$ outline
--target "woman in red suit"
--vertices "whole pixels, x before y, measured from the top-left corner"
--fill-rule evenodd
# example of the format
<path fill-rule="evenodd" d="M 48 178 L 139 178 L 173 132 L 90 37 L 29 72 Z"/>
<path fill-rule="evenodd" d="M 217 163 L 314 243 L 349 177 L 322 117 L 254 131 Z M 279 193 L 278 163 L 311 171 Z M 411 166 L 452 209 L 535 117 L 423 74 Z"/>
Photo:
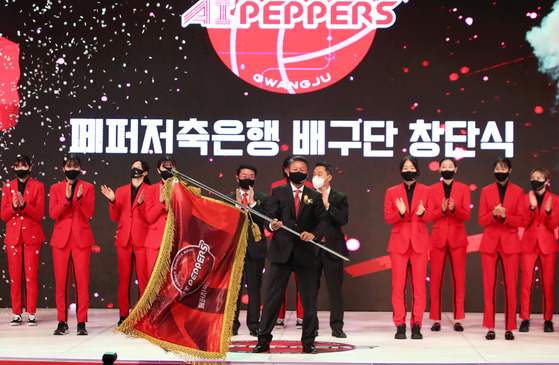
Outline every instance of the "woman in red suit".
<path fill-rule="evenodd" d="M 446 258 L 449 257 L 453 287 L 453 298 L 454 330 L 460 332 L 464 330 L 460 320 L 465 318 L 464 304 L 465 298 L 465 272 L 467 249 L 468 242 L 464 222 L 471 218 L 471 199 L 469 186 L 454 180 L 454 175 L 457 170 L 456 161 L 451 158 L 446 158 L 440 161 L 439 171 L 442 177 L 442 181 L 431 186 L 431 206 L 433 210 L 434 218 L 431 235 L 430 258 L 431 275 L 430 280 L 430 319 L 434 320 L 431 331 L 441 331 L 441 294 Z"/>
<path fill-rule="evenodd" d="M 557 238 L 554 231 L 557 227 L 559 222 L 559 197 L 549 192 L 550 174 L 549 169 L 537 168 L 531 172 L 532 191 L 525 195 L 526 219 L 527 226 L 521 240 L 522 247 L 521 260 L 521 309 L 520 316 L 522 320 L 519 332 L 529 332 L 532 293 L 536 269 L 539 268 L 543 299 L 544 332 L 554 332 L 552 319 L 555 301 L 554 290 L 555 286 L 554 281 L 556 260 L 558 251 Z"/>
<path fill-rule="evenodd" d="M 176 162 L 171 156 L 165 156 L 158 160 L 157 166 L 157 170 L 161 178 L 160 182 L 151 186 L 145 190 L 143 207 L 140 205 L 140 211 L 143 211 L 147 220 L 149 227 L 144 247 L 145 247 L 148 273 L 149 278 L 156 262 L 163 237 L 168 214 L 163 194 L 163 185 L 167 179 L 172 177 L 171 173 L 165 169 L 165 167 L 176 168 Z"/>
<path fill-rule="evenodd" d="M 101 192 L 109 199 L 109 211 L 112 220 L 118 223 L 115 245 L 117 249 L 119 280 L 118 300 L 120 313 L 119 325 L 125 320 L 129 313 L 130 305 L 130 285 L 133 271 L 131 266 L 135 263 L 139 292 L 139 296 L 142 295 L 148 280 L 148 273 L 147 260 L 144 245 L 149 226 L 144 214 L 139 208 L 143 203 L 145 190 L 149 185 L 149 167 L 146 162 L 139 160 L 133 163 L 131 167 L 131 183 L 118 188 L 115 192 L 105 185 L 101 185 Z"/>
<path fill-rule="evenodd" d="M 392 292 L 393 320 L 397 328 L 395 339 L 406 339 L 406 314 L 405 295 L 408 273 L 411 277 L 413 296 L 411 312 L 412 339 L 422 339 L 421 329 L 422 319 L 426 305 L 426 289 L 425 284 L 428 258 L 429 234 L 426 224 L 432 220 L 433 215 L 429 204 L 430 188 L 415 181 L 419 173 L 418 159 L 408 156 L 400 162 L 400 170 L 404 183 L 390 188 L 386 191 L 384 207 L 384 216 L 386 223 L 393 225 L 388 248 L 390 255 L 392 267 Z"/>
<path fill-rule="evenodd" d="M 77 299 L 77 335 L 88 335 L 85 324 L 89 305 L 89 271 L 91 252 L 91 247 L 95 243 L 89 221 L 93 216 L 95 204 L 95 193 L 93 185 L 79 179 L 81 172 L 81 160 L 75 155 L 71 154 L 64 158 L 62 169 L 66 176 L 65 180 L 51 186 L 50 190 L 49 213 L 50 217 L 56 221 L 50 243 L 53 248 L 54 271 L 56 284 L 56 297 L 57 315 L 59 323 L 53 335 L 63 335 L 69 332 L 67 323 L 68 317 L 68 289 L 70 266 L 73 267 L 75 287 Z"/>
<path fill-rule="evenodd" d="M 25 309 L 28 313 L 27 326 L 33 326 L 37 325 L 36 310 L 38 291 L 37 273 L 41 244 L 45 239 L 41 223 L 45 209 L 45 196 L 44 185 L 40 182 L 29 177 L 32 167 L 29 157 L 24 155 L 18 155 L 15 160 L 13 166 L 17 178 L 6 183 L 2 188 L 1 211 L 1 219 L 6 222 L 6 233 L 4 242 L 6 246 L 10 279 L 13 318 L 9 325 L 16 326 L 22 324 L 22 280 L 25 275 L 26 301 Z"/>
<path fill-rule="evenodd" d="M 497 181 L 483 188 L 481 192 L 479 214 L 479 223 L 484 229 L 480 246 L 484 285 L 484 315 L 483 326 L 488 328 L 486 340 L 495 340 L 495 312 L 498 262 L 501 261 L 504 279 L 506 340 L 515 340 L 512 330 L 516 329 L 516 315 L 517 299 L 516 294 L 519 260 L 521 248 L 520 239 L 518 233 L 518 227 L 524 226 L 524 193 L 521 188 L 511 183 L 508 179 L 509 175 L 512 170 L 510 160 L 499 156 L 493 164 L 493 170 Z"/>

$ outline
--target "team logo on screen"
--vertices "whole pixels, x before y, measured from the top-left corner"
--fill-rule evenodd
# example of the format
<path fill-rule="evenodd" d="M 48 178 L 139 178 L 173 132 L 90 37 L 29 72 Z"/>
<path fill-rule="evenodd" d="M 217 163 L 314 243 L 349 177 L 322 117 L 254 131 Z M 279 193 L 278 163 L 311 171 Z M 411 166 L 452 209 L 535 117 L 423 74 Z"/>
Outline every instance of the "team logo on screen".
<path fill-rule="evenodd" d="M 212 45 L 222 61 L 232 72 L 243 80 L 259 88 L 273 92 L 294 94 L 312 92 L 330 86 L 348 75 L 362 60 L 367 53 L 379 28 L 388 28 L 394 24 L 396 17 L 394 10 L 402 0 L 200 0 L 182 15 L 182 27 L 192 24 L 199 24 L 207 28 Z"/>
<path fill-rule="evenodd" d="M 210 250 L 210 246 L 201 240 L 198 245 L 190 245 L 185 247 L 178 251 L 171 265 L 171 276 L 172 282 L 176 289 L 180 292 L 181 298 L 195 292 L 202 287 L 213 270 L 215 259 Z"/>

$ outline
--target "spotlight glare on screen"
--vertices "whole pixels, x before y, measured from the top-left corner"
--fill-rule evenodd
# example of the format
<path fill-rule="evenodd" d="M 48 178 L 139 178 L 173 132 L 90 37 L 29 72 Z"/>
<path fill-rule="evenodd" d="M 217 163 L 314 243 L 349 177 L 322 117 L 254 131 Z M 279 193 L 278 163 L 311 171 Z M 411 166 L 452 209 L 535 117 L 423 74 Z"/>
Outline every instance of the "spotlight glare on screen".
<path fill-rule="evenodd" d="M 346 246 L 349 251 L 357 251 L 360 247 L 360 241 L 354 238 L 351 238 L 346 241 Z"/>

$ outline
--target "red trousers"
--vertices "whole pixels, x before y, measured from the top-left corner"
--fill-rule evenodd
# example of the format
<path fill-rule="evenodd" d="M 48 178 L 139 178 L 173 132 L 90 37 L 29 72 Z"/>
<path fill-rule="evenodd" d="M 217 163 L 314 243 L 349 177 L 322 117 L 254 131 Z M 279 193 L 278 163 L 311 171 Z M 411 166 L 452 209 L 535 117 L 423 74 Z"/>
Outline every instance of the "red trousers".
<path fill-rule="evenodd" d="M 500 243 L 495 253 L 481 253 L 484 285 L 484 313 L 483 326 L 487 328 L 495 328 L 496 295 L 498 272 L 498 264 L 501 260 L 504 282 L 505 306 L 504 310 L 506 330 L 509 331 L 516 329 L 517 286 L 519 259 L 520 253 L 511 254 L 507 254 L 502 251 Z"/>
<path fill-rule="evenodd" d="M 406 292 L 408 273 L 411 278 L 412 292 L 411 325 L 416 324 L 422 325 L 422 320 L 426 305 L 426 285 L 425 285 L 427 269 L 428 259 L 427 253 L 415 253 L 411 245 L 405 254 L 400 254 L 391 252 L 390 255 L 392 266 L 392 291 L 393 321 L 396 326 L 406 323 L 406 302 L 405 298 Z"/>
<path fill-rule="evenodd" d="M 35 313 L 38 293 L 38 267 L 41 244 L 28 245 L 24 243 L 21 234 L 20 239 L 17 245 L 10 245 L 6 244 L 6 248 L 8 260 L 12 306 L 12 310 L 13 314 L 22 314 L 22 280 L 25 279 L 26 301 L 25 309 L 29 313 Z"/>
<path fill-rule="evenodd" d="M 442 286 L 444 279 L 445 264 L 448 256 L 450 265 L 453 290 L 453 312 L 455 320 L 460 320 L 465 318 L 464 301 L 465 303 L 465 273 L 467 249 L 466 246 L 460 247 L 451 247 L 447 244 L 442 248 L 435 248 L 430 251 L 430 318 L 436 321 L 441 321 Z"/>
<path fill-rule="evenodd" d="M 87 313 L 89 306 L 89 271 L 91 252 L 91 248 L 78 248 L 75 243 L 75 237 L 72 235 L 64 248 L 59 248 L 53 247 L 53 256 L 56 287 L 57 320 L 67 322 L 68 320 L 68 287 L 70 279 L 70 269 L 73 268 L 75 289 L 77 299 L 76 308 L 78 322 L 87 322 Z"/>
<path fill-rule="evenodd" d="M 299 292 L 297 286 L 296 275 L 297 274 L 293 273 L 294 283 L 295 281 L 296 299 L 296 311 L 297 319 L 302 319 L 303 317 L 303 307 L 300 299 Z M 287 292 L 286 290 L 285 296 L 280 312 L 278 316 L 279 319 L 284 319 L 285 317 L 286 310 L 287 296 Z"/>
<path fill-rule="evenodd" d="M 141 297 L 149 280 L 146 252 L 144 247 L 138 248 L 132 245 L 128 245 L 128 247 L 121 247 L 117 246 L 118 268 L 119 277 L 118 298 L 118 303 L 120 312 L 120 316 L 124 317 L 128 316 L 130 307 L 130 291 L 132 275 L 133 271 L 132 266 L 135 265 L 136 271 L 136 275 L 138 282 L 139 296 Z"/>
<path fill-rule="evenodd" d="M 520 319 L 529 320 L 532 307 L 532 294 L 535 277 L 535 271 L 539 268 L 540 276 L 540 281 L 542 289 L 543 301 L 543 315 L 545 321 L 552 321 L 555 300 L 554 289 L 554 281 L 557 253 L 553 253 L 546 255 L 541 253 L 538 245 L 536 245 L 535 251 L 531 253 L 521 253 L 521 306 Z"/>
<path fill-rule="evenodd" d="M 147 272 L 148 282 L 158 257 L 159 251 L 159 247 L 158 249 L 154 249 L 146 247 L 144 247 L 146 257 L 147 267 Z"/>

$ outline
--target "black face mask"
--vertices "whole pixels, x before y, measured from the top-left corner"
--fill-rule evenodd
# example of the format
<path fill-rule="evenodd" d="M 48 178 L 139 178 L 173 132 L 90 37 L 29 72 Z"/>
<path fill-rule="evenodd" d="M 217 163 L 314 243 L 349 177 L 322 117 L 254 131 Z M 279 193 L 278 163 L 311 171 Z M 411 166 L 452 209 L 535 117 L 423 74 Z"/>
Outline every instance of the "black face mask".
<path fill-rule="evenodd" d="M 22 169 L 20 170 L 14 170 L 17 177 L 21 179 L 22 179 L 28 176 L 30 172 L 27 168 L 27 170 Z"/>
<path fill-rule="evenodd" d="M 144 170 L 143 170 L 136 168 L 132 168 L 130 172 L 131 178 L 138 178 L 142 177 Z"/>
<path fill-rule="evenodd" d="M 418 175 L 416 171 L 407 171 L 401 173 L 402 178 L 406 181 L 414 181 L 417 176 Z"/>
<path fill-rule="evenodd" d="M 532 190 L 534 191 L 538 191 L 545 185 L 545 181 L 531 180 Z"/>
<path fill-rule="evenodd" d="M 453 170 L 444 170 L 442 171 L 441 172 L 441 176 L 446 180 L 452 179 L 452 178 L 455 173 L 455 171 Z"/>
<path fill-rule="evenodd" d="M 300 184 L 304 183 L 307 178 L 307 174 L 306 173 L 298 172 L 290 172 L 290 174 L 288 178 L 292 183 L 296 184 Z"/>
<path fill-rule="evenodd" d="M 161 173 L 160 174 L 163 180 L 167 180 L 169 178 L 173 177 L 173 174 L 167 170 L 165 169 L 161 170 L 160 169 Z"/>
<path fill-rule="evenodd" d="M 508 172 L 506 173 L 500 172 L 496 172 L 498 173 L 494 173 L 495 177 L 499 182 L 503 182 L 508 178 L 509 174 Z"/>
<path fill-rule="evenodd" d="M 254 179 L 239 179 L 239 185 L 242 189 L 247 190 L 249 189 L 249 187 L 254 185 L 255 181 Z"/>
<path fill-rule="evenodd" d="M 81 172 L 81 170 L 66 170 L 65 173 L 66 177 L 70 180 L 73 180 L 77 179 Z"/>

